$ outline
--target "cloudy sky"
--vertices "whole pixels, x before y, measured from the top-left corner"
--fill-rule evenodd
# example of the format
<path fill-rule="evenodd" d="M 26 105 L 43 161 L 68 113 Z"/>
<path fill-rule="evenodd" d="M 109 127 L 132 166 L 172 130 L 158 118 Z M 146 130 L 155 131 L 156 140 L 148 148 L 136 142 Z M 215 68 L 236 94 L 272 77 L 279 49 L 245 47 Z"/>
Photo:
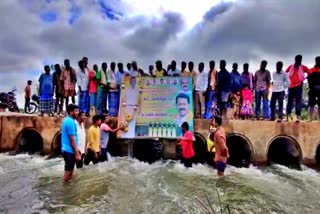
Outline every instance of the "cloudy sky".
<path fill-rule="evenodd" d="M 148 64 L 152 64 L 159 58 L 167 64 L 171 59 L 176 59 L 179 64 L 181 60 L 192 60 L 196 63 L 203 61 L 226 59 L 229 66 L 234 62 L 242 63 L 249 62 L 251 66 L 250 71 L 257 70 L 259 62 L 263 59 L 269 60 L 269 70 L 273 71 L 277 60 L 281 60 L 287 65 L 293 61 L 293 57 L 297 54 L 303 54 L 306 66 L 312 66 L 315 56 L 320 54 L 319 0 L 197 0 L 47 0 L 0 0 L 0 26 L 1 30 L 0 39 L 0 91 L 8 90 L 15 86 L 19 93 L 18 99 L 21 103 L 23 88 L 27 79 L 37 80 L 44 64 L 62 63 L 64 58 L 69 58 L 76 68 L 77 61 L 84 56 L 88 56 L 90 65 L 104 61 L 126 62 L 136 60 L 144 70 Z"/>

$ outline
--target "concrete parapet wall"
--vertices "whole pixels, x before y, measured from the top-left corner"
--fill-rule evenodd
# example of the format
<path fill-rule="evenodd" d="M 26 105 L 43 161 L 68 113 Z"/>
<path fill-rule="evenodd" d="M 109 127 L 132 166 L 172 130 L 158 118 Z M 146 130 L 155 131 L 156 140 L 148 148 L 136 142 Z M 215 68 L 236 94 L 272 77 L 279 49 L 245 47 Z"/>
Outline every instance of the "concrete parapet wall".
<path fill-rule="evenodd" d="M 224 122 L 224 126 L 228 136 L 238 136 L 244 139 L 249 145 L 251 149 L 252 161 L 256 163 L 266 163 L 268 160 L 268 153 L 270 144 L 276 139 L 280 137 L 286 137 L 300 149 L 303 163 L 308 164 L 315 164 L 316 151 L 320 142 L 320 124 L 303 122 L 299 123 L 289 122 L 291 123 L 279 123 L 267 121 L 251 121 L 232 120 Z M 60 131 L 63 118 L 53 117 L 41 117 L 22 114 L 16 114 L 0 113 L 0 151 L 3 152 L 17 150 L 17 141 L 19 137 L 24 130 L 34 130 L 40 134 L 43 140 L 43 154 L 51 154 L 55 137 Z M 195 135 L 201 136 L 201 139 L 207 139 L 208 131 L 210 124 L 210 120 L 202 120 L 194 119 Z M 175 142 L 167 142 L 163 141 L 164 147 L 164 158 L 176 159 L 175 148 L 176 150 Z M 128 152 L 128 144 L 121 143 L 123 148 L 121 153 L 125 156 Z M 89 118 L 86 122 L 86 128 L 89 127 L 91 121 Z M 116 117 L 112 121 L 114 128 L 116 125 Z"/>

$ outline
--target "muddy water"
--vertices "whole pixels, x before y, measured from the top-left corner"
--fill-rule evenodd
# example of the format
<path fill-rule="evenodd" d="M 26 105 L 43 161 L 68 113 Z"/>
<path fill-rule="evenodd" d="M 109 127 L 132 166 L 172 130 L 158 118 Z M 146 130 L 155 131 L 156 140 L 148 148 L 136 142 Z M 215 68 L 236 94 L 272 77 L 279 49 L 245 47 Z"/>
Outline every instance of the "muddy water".
<path fill-rule="evenodd" d="M 293 170 L 280 166 L 274 166 L 262 169 L 253 167 L 246 169 L 241 169 L 229 167 L 226 172 L 226 177 L 218 179 L 215 170 L 203 165 L 197 165 L 191 169 L 184 168 L 181 164 L 172 161 L 158 162 L 151 165 L 128 158 L 114 158 L 108 162 L 96 165 L 91 165 L 75 172 L 75 178 L 73 183 L 64 185 L 62 181 L 63 167 L 63 159 L 55 159 L 47 160 L 43 157 L 25 155 L 9 156 L 1 153 L 0 158 L 0 213 L 123 213 L 144 214 L 155 213 L 206 213 L 204 209 L 194 197 L 198 196 L 207 205 L 205 194 L 209 196 L 210 202 L 215 210 L 219 211 L 218 192 L 223 205 L 229 204 L 232 213 L 298 213 L 320 213 L 320 183 L 319 174 L 314 170 L 304 167 L 302 171 Z"/>

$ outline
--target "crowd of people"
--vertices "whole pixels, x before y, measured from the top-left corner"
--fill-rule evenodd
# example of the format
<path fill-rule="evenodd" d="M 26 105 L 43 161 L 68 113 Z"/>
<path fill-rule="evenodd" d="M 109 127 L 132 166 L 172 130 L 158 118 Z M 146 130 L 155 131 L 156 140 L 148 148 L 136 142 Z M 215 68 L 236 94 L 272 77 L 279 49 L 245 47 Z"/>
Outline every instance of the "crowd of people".
<path fill-rule="evenodd" d="M 104 162 L 108 160 L 108 153 L 107 148 L 110 137 L 110 133 L 116 133 L 120 130 L 125 130 L 124 125 L 114 129 L 111 129 L 110 118 L 107 114 L 99 115 L 94 115 L 92 119 L 92 123 L 87 132 L 85 131 L 84 122 L 86 118 L 85 112 L 79 110 L 78 106 L 74 104 L 69 104 L 67 107 L 67 115 L 63 120 L 61 130 L 61 149 L 65 164 L 64 169 L 65 170 L 64 177 L 64 182 L 70 182 L 73 176 L 74 167 L 80 168 L 91 163 L 96 164 L 100 162 Z M 217 170 L 219 176 L 223 176 L 226 166 L 227 159 L 229 155 L 226 143 L 226 136 L 224 128 L 222 126 L 222 117 L 216 114 L 211 124 L 212 128 L 209 135 L 210 139 L 215 142 L 211 147 L 209 151 L 215 150 L 214 155 L 211 152 L 211 158 Z M 178 142 L 182 150 L 182 163 L 187 167 L 192 167 L 194 159 L 195 153 L 193 146 L 193 137 L 192 133 L 189 129 L 189 124 L 185 121 L 181 126 L 183 132 L 183 136 L 177 138 Z"/>
<path fill-rule="evenodd" d="M 61 147 L 62 153 L 65 163 L 65 170 L 64 181 L 68 182 L 72 179 L 74 167 L 81 168 L 85 165 L 89 165 L 91 163 L 96 164 L 99 162 L 103 162 L 108 160 L 107 155 L 107 148 L 109 141 L 110 133 L 115 133 L 125 128 L 121 126 L 115 129 L 112 129 L 110 123 L 110 119 L 108 115 L 94 115 L 92 119 L 92 124 L 86 133 L 85 129 L 84 124 L 86 117 L 84 111 L 79 111 L 79 107 L 74 104 L 69 104 L 67 107 L 67 116 L 63 120 L 61 130 Z"/>
<path fill-rule="evenodd" d="M 268 108 L 271 108 L 271 120 L 275 120 L 277 115 L 279 123 L 283 120 L 283 106 L 286 93 L 288 97 L 286 109 L 286 117 L 288 121 L 294 106 L 297 117 L 297 121 L 301 121 L 301 107 L 304 81 L 307 76 L 309 89 L 308 93 L 309 119 L 312 120 L 314 110 L 318 105 L 318 121 L 320 117 L 320 57 L 315 57 L 315 66 L 309 70 L 302 62 L 302 55 L 296 55 L 294 63 L 284 70 L 282 61 L 276 62 L 275 72 L 271 73 L 267 68 L 268 62 L 263 59 L 259 69 L 254 74 L 249 71 L 249 64 L 244 63 L 242 74 L 238 70 L 238 63 L 233 63 L 231 73 L 226 68 L 226 60 L 220 60 L 220 72 L 216 70 L 214 61 L 210 61 L 208 72 L 205 68 L 205 64 L 201 62 L 196 70 L 193 62 L 181 62 L 181 69 L 178 69 L 176 61 L 172 61 L 168 67 L 164 69 L 161 61 L 156 61 L 156 66 L 150 65 L 148 72 L 143 71 L 135 61 L 127 64 L 125 70 L 123 64 L 112 62 L 109 70 L 107 63 L 103 61 L 100 70 L 96 64 L 91 69 L 88 65 L 88 58 L 84 57 L 78 63 L 77 69 L 73 68 L 68 59 L 64 60 L 64 66 L 55 65 L 53 75 L 49 65 L 44 66 L 44 72 L 39 79 L 40 112 L 50 114 L 54 113 L 62 114 L 64 102 L 67 114 L 62 123 L 62 150 L 65 163 L 65 171 L 64 180 L 67 182 L 71 180 L 75 165 L 80 169 L 83 164 L 87 165 L 91 162 L 96 163 L 107 160 L 107 148 L 110 132 L 115 133 L 126 128 L 125 127 L 111 128 L 109 122 L 109 117 L 114 117 L 118 115 L 119 103 L 123 76 L 137 77 L 142 76 L 150 76 L 155 78 L 168 76 L 192 78 L 192 91 L 190 91 L 194 99 L 195 113 L 195 118 L 213 118 L 208 138 L 215 143 L 209 150 L 215 150 L 214 163 L 219 175 L 223 175 L 228 155 L 225 132 L 222 126 L 222 118 L 226 116 L 228 108 L 233 108 L 233 119 L 248 119 L 254 117 L 258 119 L 268 119 Z M 181 126 L 183 136 L 177 139 L 182 148 L 182 161 L 186 167 L 191 167 L 194 157 L 193 142 L 188 122 L 183 122 Z M 28 81 L 25 90 L 26 106 L 30 101 L 32 81 Z M 86 134 L 83 123 L 88 115 L 93 116 L 92 125 Z M 272 92 L 270 106 L 267 101 L 270 90 Z M 78 105 L 75 105 L 75 97 L 78 93 Z M 186 78 L 181 78 L 182 85 Z M 56 102 L 52 103 L 55 95 Z M 70 97 L 73 104 L 69 104 Z"/>
<path fill-rule="evenodd" d="M 286 120 L 290 118 L 294 106 L 297 117 L 297 121 L 301 121 L 301 113 L 303 86 L 304 81 L 307 75 L 309 88 L 308 97 L 309 119 L 312 120 L 315 106 L 318 106 L 318 119 L 320 115 L 320 57 L 316 57 L 314 68 L 308 69 L 302 62 L 302 55 L 297 55 L 293 64 L 284 71 L 282 62 L 276 62 L 275 72 L 271 73 L 267 68 L 268 62 L 263 60 L 259 68 L 254 74 L 249 71 L 249 63 L 244 63 L 242 74 L 238 70 L 238 63 L 233 63 L 231 73 L 226 68 L 226 60 L 220 60 L 220 72 L 216 70 L 214 61 L 209 61 L 209 69 L 206 70 L 204 63 L 200 62 L 197 70 L 192 62 L 181 62 L 181 69 L 177 69 L 177 63 L 173 60 L 165 70 L 161 61 L 155 62 L 156 66 L 150 65 L 147 73 L 143 71 L 135 61 L 126 65 L 126 71 L 122 63 L 111 62 L 109 70 L 107 62 L 103 62 L 100 69 L 96 64 L 91 68 L 88 64 L 88 58 L 84 57 L 78 63 L 77 69 L 72 67 L 68 59 L 64 60 L 64 66 L 55 65 L 53 75 L 49 65 L 44 66 L 44 72 L 39 79 L 40 110 L 41 114 L 61 114 L 63 110 L 63 103 L 67 108 L 70 97 L 73 104 L 78 93 L 78 105 L 81 111 L 85 112 L 86 116 L 96 114 L 100 115 L 108 111 L 110 116 L 117 116 L 118 112 L 122 79 L 126 76 L 150 76 L 155 77 L 172 76 L 191 77 L 193 81 L 193 92 L 195 118 L 213 118 L 213 109 L 217 110 L 225 117 L 228 107 L 233 109 L 232 117 L 246 119 L 250 118 L 275 120 L 277 115 L 279 122 L 284 119 L 283 110 L 284 100 L 287 92 Z M 32 82 L 28 81 L 25 91 L 26 105 L 30 100 L 31 92 L 30 86 Z M 270 104 L 268 100 L 268 94 L 272 92 Z M 55 95 L 55 103 L 52 102 Z M 269 116 L 269 108 L 271 113 Z"/>

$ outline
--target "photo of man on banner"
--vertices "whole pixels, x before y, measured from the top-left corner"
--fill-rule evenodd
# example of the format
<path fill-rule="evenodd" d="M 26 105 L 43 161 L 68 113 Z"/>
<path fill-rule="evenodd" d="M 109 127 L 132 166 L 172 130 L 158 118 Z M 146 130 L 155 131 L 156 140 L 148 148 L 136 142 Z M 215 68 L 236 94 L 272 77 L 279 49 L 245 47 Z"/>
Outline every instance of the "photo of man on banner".
<path fill-rule="evenodd" d="M 178 111 L 178 115 L 175 117 L 175 121 L 178 127 L 178 131 L 177 135 L 180 136 L 182 135 L 182 131 L 181 126 L 184 122 L 188 122 L 189 125 L 193 124 L 193 114 L 190 108 L 190 96 L 187 94 L 183 93 L 179 93 L 176 97 L 176 107 Z"/>

